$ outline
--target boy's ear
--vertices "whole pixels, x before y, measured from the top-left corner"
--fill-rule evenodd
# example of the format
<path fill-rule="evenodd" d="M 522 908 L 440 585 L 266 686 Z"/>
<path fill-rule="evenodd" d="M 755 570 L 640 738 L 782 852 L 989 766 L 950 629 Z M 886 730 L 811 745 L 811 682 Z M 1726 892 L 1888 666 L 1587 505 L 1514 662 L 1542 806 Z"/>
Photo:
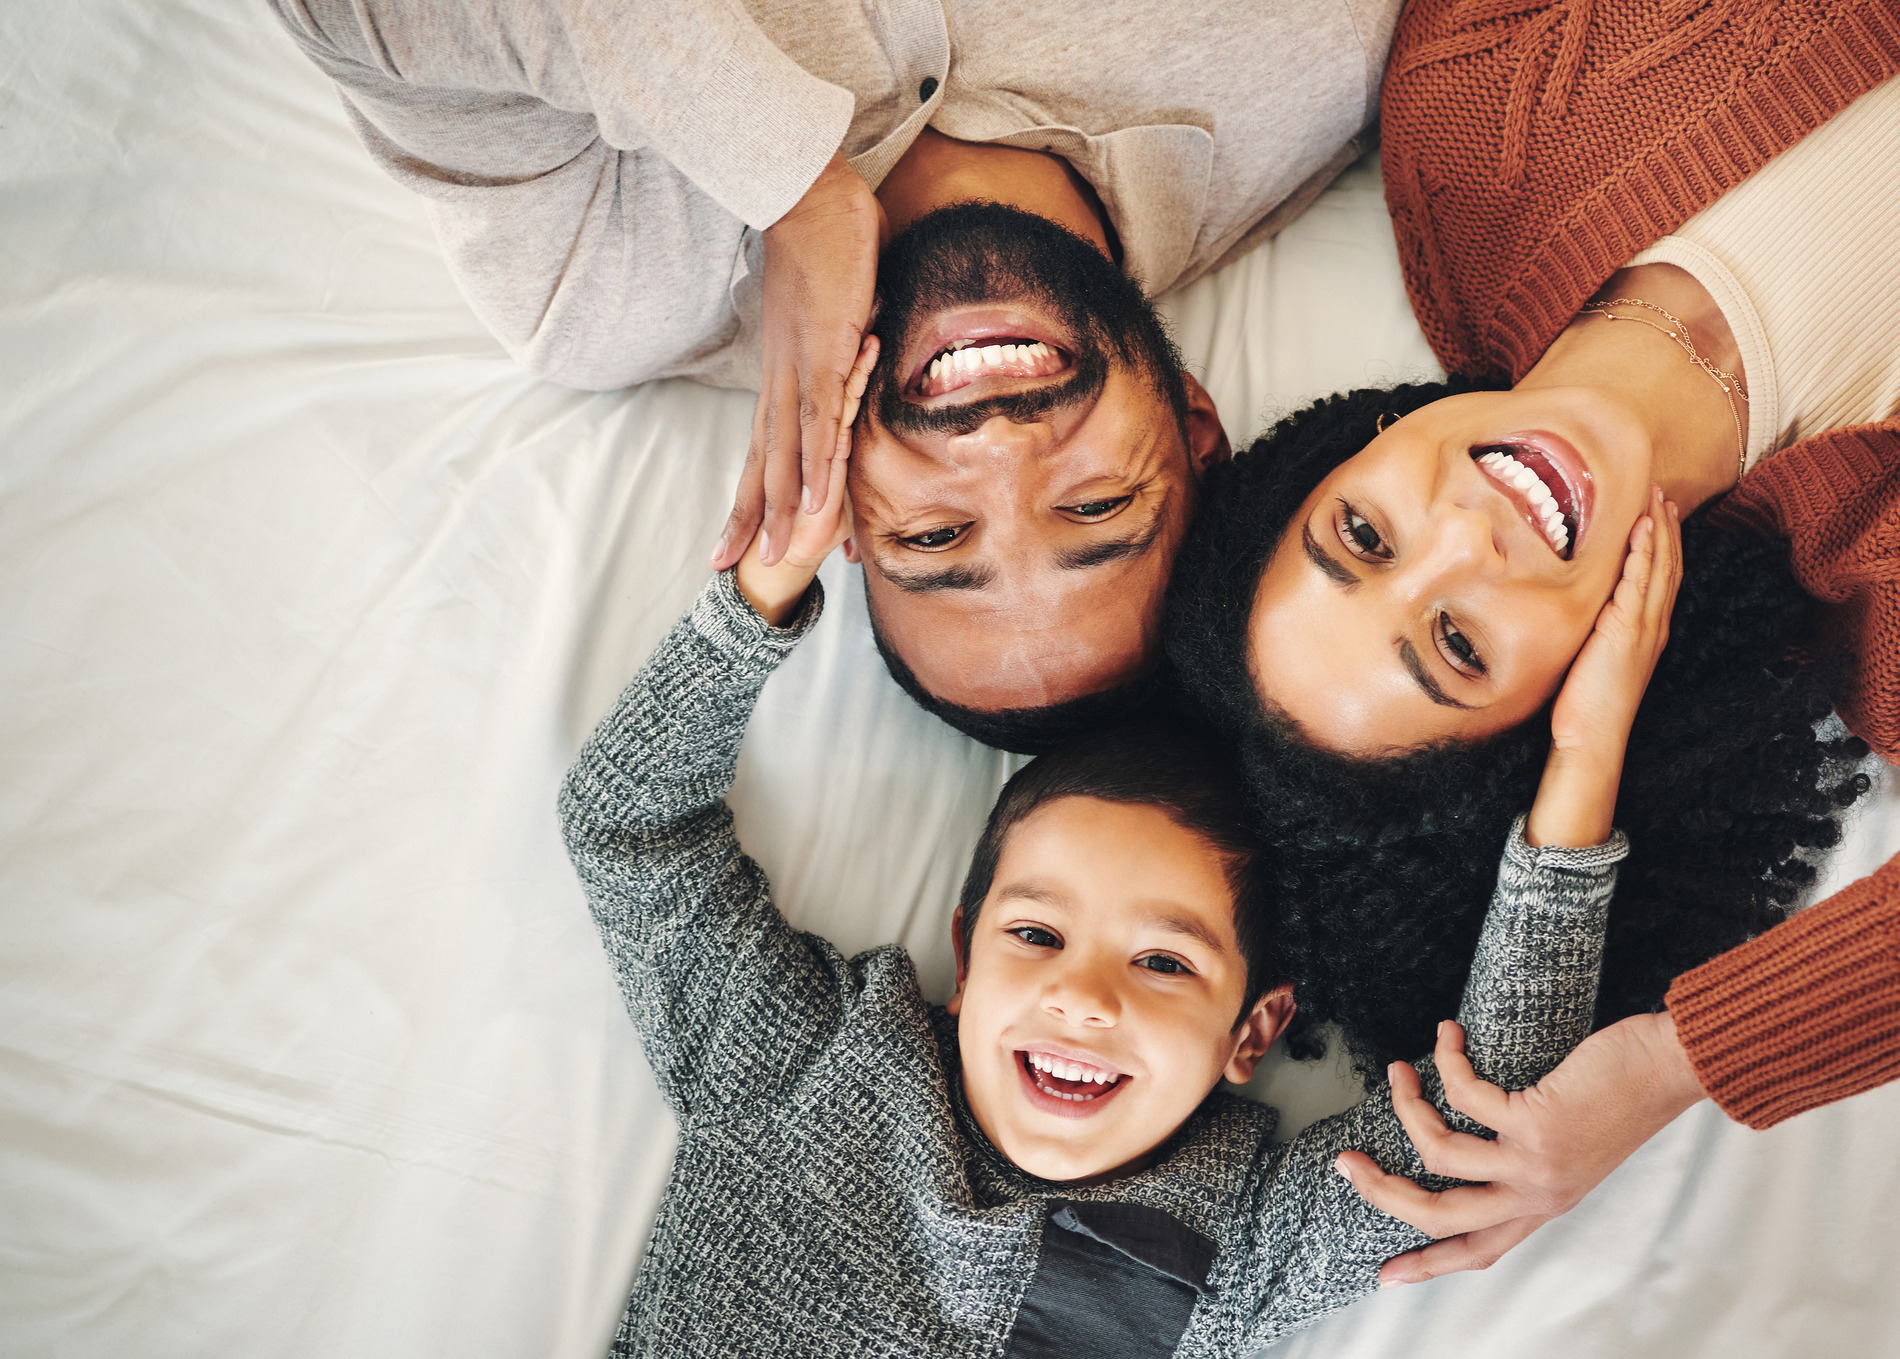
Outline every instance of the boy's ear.
<path fill-rule="evenodd" d="M 1297 1009 L 1291 982 L 1283 982 L 1259 999 L 1239 1028 L 1236 1049 L 1223 1073 L 1227 1080 L 1242 1085 L 1251 1078 L 1259 1061 L 1291 1021 Z"/>
<path fill-rule="evenodd" d="M 947 1012 L 954 1016 L 960 1013 L 962 996 L 967 973 L 967 959 L 964 944 L 963 911 L 960 905 L 953 913 L 951 924 L 952 943 L 956 966 L 956 989 L 946 1006 Z"/>

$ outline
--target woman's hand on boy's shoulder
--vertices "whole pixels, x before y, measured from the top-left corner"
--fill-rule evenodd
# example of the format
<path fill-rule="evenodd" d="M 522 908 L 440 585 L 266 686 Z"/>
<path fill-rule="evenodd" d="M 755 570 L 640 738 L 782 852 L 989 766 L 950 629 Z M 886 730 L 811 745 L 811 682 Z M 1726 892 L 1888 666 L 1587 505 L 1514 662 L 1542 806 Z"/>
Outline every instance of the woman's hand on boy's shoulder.
<path fill-rule="evenodd" d="M 1548 1221 L 1570 1209 L 1625 1159 L 1682 1112 L 1705 1096 L 1667 1012 L 1635 1015 L 1590 1036 L 1535 1087 L 1511 1093 L 1479 1078 L 1464 1055 L 1464 1030 L 1452 1021 L 1441 1026 L 1434 1058 L 1444 1083 L 1446 1104 L 1497 1133 L 1495 1141 L 1452 1130 L 1423 1094 L 1417 1074 L 1406 1062 L 1391 1067 L 1393 1107 L 1427 1171 L 1472 1183 L 1436 1193 L 1382 1169 L 1362 1152 L 1342 1152 L 1336 1166 L 1371 1205 L 1437 1239 L 1433 1244 L 1394 1258 L 1380 1270 L 1381 1287 L 1424 1281 L 1443 1274 L 1486 1268 Z"/>
<path fill-rule="evenodd" d="M 1531 845 L 1588 846 L 1608 839 L 1628 736 L 1644 693 L 1668 640 L 1671 611 L 1682 579 L 1680 523 L 1677 507 L 1652 485 L 1649 512 L 1634 525 L 1621 576 L 1566 677 L 1551 713 L 1552 747 L 1525 833 Z"/>
<path fill-rule="evenodd" d="M 735 567 L 735 582 L 741 595 L 768 624 L 781 627 L 797 608 L 826 557 L 851 536 L 852 524 L 846 489 L 846 471 L 851 449 L 852 427 L 879 350 L 879 340 L 870 334 L 863 338 L 856 361 L 846 381 L 844 406 L 831 456 L 825 498 L 812 512 L 790 516 L 788 541 L 778 546 L 772 566 L 763 562 L 771 546 L 764 528 L 756 535 Z"/>

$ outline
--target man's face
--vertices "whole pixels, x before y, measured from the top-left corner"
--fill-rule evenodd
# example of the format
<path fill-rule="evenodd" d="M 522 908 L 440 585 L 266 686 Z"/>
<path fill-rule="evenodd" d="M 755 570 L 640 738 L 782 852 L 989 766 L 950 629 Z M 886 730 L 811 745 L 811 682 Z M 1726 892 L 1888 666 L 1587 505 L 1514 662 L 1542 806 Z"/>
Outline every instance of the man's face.
<path fill-rule="evenodd" d="M 1292 1013 L 1285 987 L 1262 1001 L 1236 1026 L 1248 976 L 1233 924 L 1233 902 L 1223 863 L 1212 846 L 1155 807 L 1068 796 L 1041 806 L 1009 831 L 965 957 L 958 932 L 959 987 L 948 1008 L 959 1017 L 959 1045 L 965 1093 L 977 1122 L 999 1151 L 1030 1174 L 1056 1181 L 1092 1180 L 1136 1170 L 1179 1128 L 1223 1076 L 1242 1081 Z"/>
<path fill-rule="evenodd" d="M 1201 472 L 1228 452 L 1211 405 L 1198 387 L 1186 426 L 1151 373 L 1174 363 L 1152 310 L 1129 281 L 1094 248 L 1038 217 L 990 205 L 958 205 L 923 218 L 892 246 L 881 269 L 878 332 L 884 345 L 856 432 L 850 475 L 855 547 L 865 565 L 867 593 L 882 636 L 929 692 L 945 702 L 982 711 L 1046 706 L 1115 686 L 1150 670 L 1158 653 L 1161 599 Z"/>

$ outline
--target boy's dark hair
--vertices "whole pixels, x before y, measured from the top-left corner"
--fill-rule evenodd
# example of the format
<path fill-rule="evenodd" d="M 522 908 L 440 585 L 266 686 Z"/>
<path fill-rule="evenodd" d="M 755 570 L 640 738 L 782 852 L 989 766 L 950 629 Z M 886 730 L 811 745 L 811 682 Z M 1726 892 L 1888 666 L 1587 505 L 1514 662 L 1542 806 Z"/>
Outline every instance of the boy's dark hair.
<path fill-rule="evenodd" d="M 1254 594 L 1267 562 L 1299 506 L 1328 473 L 1371 441 L 1381 413 L 1403 414 L 1477 384 L 1459 382 L 1350 391 L 1288 416 L 1243 455 L 1210 473 L 1170 584 L 1165 641 L 1172 674 L 1190 705 L 1238 752 L 1256 825 L 1274 852 L 1281 932 L 1304 1018 L 1336 1021 L 1363 1072 L 1429 1050 L 1436 1022 L 1455 1013 L 1512 819 L 1531 805 L 1549 743 L 1548 707 L 1517 727 L 1473 744 L 1444 743 L 1389 759 L 1355 759 L 1313 746 L 1285 713 L 1267 709 L 1255 690 L 1246 650 Z M 1632 730 L 1615 820 L 1632 840 L 1611 910 L 1597 1023 L 1658 1007 L 1672 978 L 1775 924 L 1816 877 L 1813 854 L 1838 842 L 1838 816 L 1868 785 L 1853 765 L 1867 749 L 1853 738 L 1823 739 L 1816 727 L 1830 716 L 1833 667 L 1811 659 L 1819 607 L 1794 580 L 1785 544 L 1720 526 L 1705 508 L 1681 526 L 1685 571 L 1667 646 Z"/>
<path fill-rule="evenodd" d="M 990 889 L 1010 830 L 1038 808 L 1064 797 L 1076 796 L 1155 807 L 1181 827 L 1207 840 L 1221 856 L 1233 898 L 1236 940 L 1247 967 L 1246 994 L 1235 1024 L 1244 1019 L 1256 1001 L 1289 975 L 1279 954 L 1261 843 L 1250 825 L 1237 772 L 1204 733 L 1179 725 L 1148 724 L 1096 732 L 1031 761 L 1008 781 L 993 807 L 973 855 L 960 897 L 963 954 L 968 960 L 977 918 Z"/>

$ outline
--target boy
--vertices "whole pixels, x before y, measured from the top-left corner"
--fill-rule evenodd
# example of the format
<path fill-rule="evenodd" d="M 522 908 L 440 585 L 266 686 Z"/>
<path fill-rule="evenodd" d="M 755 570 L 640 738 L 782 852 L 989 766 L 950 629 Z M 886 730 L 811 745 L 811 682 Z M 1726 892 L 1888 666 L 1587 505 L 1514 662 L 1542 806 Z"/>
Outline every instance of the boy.
<path fill-rule="evenodd" d="M 655 652 L 579 756 L 561 797 L 567 841 L 658 1082 L 682 1125 L 674 1169 L 613 1353 L 621 1355 L 888 1355 L 1085 1356 L 1234 1355 L 1270 1342 L 1375 1288 L 1379 1264 L 1427 1239 L 1364 1202 L 1332 1164 L 1348 1147 L 1369 1151 L 1390 1171 L 1423 1172 L 1383 1091 L 1275 1149 L 1272 1110 L 1213 1088 L 1246 1077 L 1294 1011 L 1254 904 L 1255 855 L 1218 762 L 1166 733 L 1106 734 L 1032 763 L 1005 788 L 977 850 L 953 931 L 959 982 L 948 1007 L 928 1005 L 903 950 L 885 946 L 850 959 L 782 919 L 759 868 L 740 853 L 723 799 L 758 691 L 821 611 L 816 566 L 846 534 L 840 468 L 829 502 L 800 520 L 781 563 L 763 569 L 756 546 L 734 572 L 718 576 Z M 1606 610 L 1649 616 L 1579 665 L 1552 721 L 1560 736 L 1533 815 L 1513 831 L 1460 1014 L 1480 1074 L 1507 1087 L 1532 1084 L 1590 1030 L 1606 908 L 1625 843 L 1608 826 L 1629 718 L 1659 647 L 1655 598 L 1673 594 L 1671 553 L 1631 551 L 1630 582 Z"/>

